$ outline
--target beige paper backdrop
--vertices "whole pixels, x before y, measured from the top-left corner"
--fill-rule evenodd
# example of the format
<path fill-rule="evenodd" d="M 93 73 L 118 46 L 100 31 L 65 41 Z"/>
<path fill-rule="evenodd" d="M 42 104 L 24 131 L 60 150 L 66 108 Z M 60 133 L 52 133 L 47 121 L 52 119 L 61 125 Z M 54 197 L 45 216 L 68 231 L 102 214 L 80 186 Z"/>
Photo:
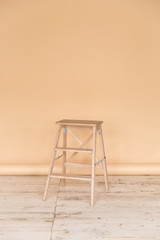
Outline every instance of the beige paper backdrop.
<path fill-rule="evenodd" d="M 0 133 L 0 174 L 46 174 L 50 160 L 56 128 L 55 121 L 64 118 L 104 120 L 104 138 L 108 159 L 109 174 L 160 174 L 160 168 L 160 46 L 160 1 L 154 0 L 136 0 L 132 1 L 124 0 L 43 0 L 1 1 L 0 6 Z M 56 171 L 60 171 L 60 164 L 56 166 Z"/>

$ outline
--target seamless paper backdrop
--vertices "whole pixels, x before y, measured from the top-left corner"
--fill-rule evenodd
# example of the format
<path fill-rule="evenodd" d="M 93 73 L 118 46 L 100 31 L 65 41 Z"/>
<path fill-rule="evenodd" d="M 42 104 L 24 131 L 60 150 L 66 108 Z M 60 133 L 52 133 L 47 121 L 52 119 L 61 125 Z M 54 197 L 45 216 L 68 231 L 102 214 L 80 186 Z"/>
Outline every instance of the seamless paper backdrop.
<path fill-rule="evenodd" d="M 62 0 L 58 1 L 44 0 L 34 0 L 24 1 L 17 0 L 13 1 L 0 1 L 0 8 L 0 128 L 0 174 L 46 174 L 51 157 L 52 148 L 56 130 L 55 121 L 65 118 L 103 120 L 104 138 L 108 161 L 109 174 L 160 174 L 160 168 L 160 58 L 160 2 L 155 0 L 137 0 L 133 1 L 123 0 L 119 1 L 115 0 Z M 60 165 L 56 165 L 56 171 L 60 171 Z M 83 156 L 83 160 L 89 161 L 88 157 Z M 82 139 L 86 137 L 82 135 Z"/>

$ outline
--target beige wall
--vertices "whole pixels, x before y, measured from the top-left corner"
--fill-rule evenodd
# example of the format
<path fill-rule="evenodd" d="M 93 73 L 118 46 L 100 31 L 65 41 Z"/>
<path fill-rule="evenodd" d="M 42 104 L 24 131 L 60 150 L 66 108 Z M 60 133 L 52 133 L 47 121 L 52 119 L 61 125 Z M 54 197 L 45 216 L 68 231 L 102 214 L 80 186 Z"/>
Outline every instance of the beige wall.
<path fill-rule="evenodd" d="M 55 121 L 64 118 L 104 120 L 104 127 L 105 144 L 108 155 L 109 174 L 160 174 L 160 96 L 159 92 L 160 82 L 160 1 L 154 0 L 135 0 L 131 1 L 125 0 L 77 0 L 60 0 L 55 1 L 49 0 L 37 0 L 0 1 L 0 110 L 1 114 L 0 121 L 0 174 L 45 174 L 48 168 L 56 129 Z"/>

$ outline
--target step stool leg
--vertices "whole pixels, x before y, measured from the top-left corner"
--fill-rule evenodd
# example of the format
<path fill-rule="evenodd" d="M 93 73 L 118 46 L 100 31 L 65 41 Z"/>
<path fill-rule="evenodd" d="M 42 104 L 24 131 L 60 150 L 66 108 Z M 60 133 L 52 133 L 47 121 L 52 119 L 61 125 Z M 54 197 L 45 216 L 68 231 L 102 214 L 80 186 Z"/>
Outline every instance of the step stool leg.
<path fill-rule="evenodd" d="M 63 126 L 63 147 L 66 148 L 67 146 L 67 130 L 66 126 Z M 66 159 L 66 154 L 67 154 L 65 150 L 63 153 L 63 161 L 62 170 L 62 174 L 65 174 L 66 172 L 66 165 L 65 167 Z M 65 183 L 65 179 L 61 179 L 61 183 L 64 187 Z"/>
<path fill-rule="evenodd" d="M 101 151 L 103 159 L 102 163 L 103 165 L 104 173 L 105 185 L 105 189 L 108 190 L 109 190 L 109 184 L 108 180 L 107 167 L 106 161 L 105 150 L 104 146 L 103 135 L 102 129 L 100 126 L 98 130 L 99 132 L 99 136 Z"/>
<path fill-rule="evenodd" d="M 49 186 L 50 180 L 50 176 L 52 173 L 54 163 L 55 159 L 56 152 L 55 149 L 57 147 L 60 135 L 61 126 L 59 124 L 58 127 L 55 140 L 53 151 L 52 159 L 50 165 L 48 174 L 46 184 L 44 193 L 43 198 L 44 202 L 46 199 L 46 198 Z"/>
<path fill-rule="evenodd" d="M 92 158 L 92 166 L 91 181 L 91 206 L 95 205 L 94 204 L 94 200 L 95 184 L 95 168 L 96 152 L 96 135 L 97 131 L 96 127 L 93 127 L 93 143 Z"/>

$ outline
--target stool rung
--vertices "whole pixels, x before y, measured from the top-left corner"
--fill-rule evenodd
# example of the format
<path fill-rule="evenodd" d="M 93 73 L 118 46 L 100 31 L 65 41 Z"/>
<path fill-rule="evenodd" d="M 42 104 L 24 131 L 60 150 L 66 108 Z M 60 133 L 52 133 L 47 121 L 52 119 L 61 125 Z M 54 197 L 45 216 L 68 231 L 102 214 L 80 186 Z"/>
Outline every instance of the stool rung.
<path fill-rule="evenodd" d="M 93 166 L 90 164 L 85 164 L 77 163 L 67 162 L 66 161 L 65 166 L 72 167 L 85 168 L 90 168 Z M 96 168 L 103 169 L 101 166 L 97 166 L 95 163 Z"/>
<path fill-rule="evenodd" d="M 53 174 L 48 177 L 56 178 L 69 179 L 79 180 L 90 181 L 91 181 L 91 177 L 86 176 L 82 177 L 84 176 L 70 175 L 64 174 L 66 175 L 60 174 Z"/>
<path fill-rule="evenodd" d="M 62 151 L 75 152 L 81 152 L 92 153 L 92 149 L 88 149 L 76 148 L 69 148 L 57 147 L 56 146 L 55 151 Z"/>
<path fill-rule="evenodd" d="M 85 164 L 77 163 L 67 162 L 66 161 L 65 166 L 71 167 L 69 166 L 74 167 L 79 167 L 82 168 L 80 167 L 84 168 L 82 167 L 87 168 L 91 168 L 91 164 Z"/>

